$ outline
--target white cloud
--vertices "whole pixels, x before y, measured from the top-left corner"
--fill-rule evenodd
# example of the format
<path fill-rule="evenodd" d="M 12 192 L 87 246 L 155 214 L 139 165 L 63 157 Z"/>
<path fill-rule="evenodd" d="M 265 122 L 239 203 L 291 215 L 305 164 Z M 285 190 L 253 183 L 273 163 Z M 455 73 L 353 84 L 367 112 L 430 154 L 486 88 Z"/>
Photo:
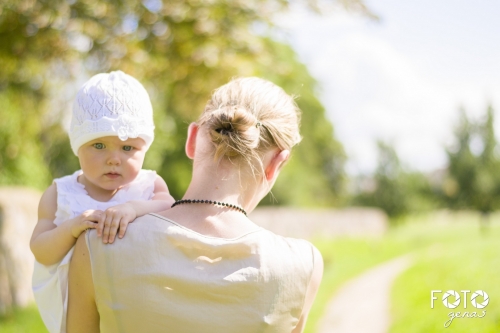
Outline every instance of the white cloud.
<path fill-rule="evenodd" d="M 332 17 L 318 17 L 301 10 L 296 10 L 278 20 L 279 24 L 290 30 L 289 39 L 314 76 L 318 79 L 322 86 L 321 98 L 335 127 L 337 136 L 343 143 L 349 158 L 347 169 L 349 173 L 369 172 L 374 170 L 376 163 L 376 139 L 388 140 L 394 144 L 402 160 L 411 167 L 421 170 L 430 170 L 445 166 L 446 158 L 444 147 L 452 142 L 452 131 L 456 122 L 459 106 L 464 106 L 470 115 L 476 118 L 484 114 L 488 102 L 500 107 L 500 77 L 493 74 L 497 71 L 500 75 L 500 66 L 487 73 L 481 67 L 476 72 L 471 66 L 475 63 L 481 66 L 480 61 L 468 62 L 470 66 L 462 71 L 460 59 L 437 58 L 436 50 L 429 50 L 430 58 L 422 63 L 422 49 L 426 45 L 418 44 L 415 48 L 420 53 L 416 57 L 412 52 L 411 43 L 402 47 L 382 32 L 390 25 L 379 27 L 363 18 L 349 16 L 345 13 L 338 13 Z M 444 54 L 452 53 L 447 47 L 453 46 L 442 45 Z M 414 40 L 431 39 L 426 35 Z M 500 135 L 500 118 L 496 124 Z"/>
<path fill-rule="evenodd" d="M 340 139 L 344 144 L 349 155 L 356 156 L 354 163 L 350 163 L 348 171 L 356 173 L 374 170 L 376 162 L 373 143 L 378 139 L 386 140 L 394 143 L 399 153 L 409 164 L 422 168 L 434 167 L 426 161 L 431 158 L 435 161 L 443 162 L 442 147 L 436 147 L 443 135 L 442 124 L 447 122 L 454 107 L 449 101 L 446 90 L 422 75 L 411 61 L 386 42 L 376 37 L 356 32 L 345 36 L 327 49 L 310 65 L 311 72 L 324 84 L 324 94 L 322 98 L 325 102 Z M 427 151 L 432 151 L 434 154 L 421 156 Z"/>

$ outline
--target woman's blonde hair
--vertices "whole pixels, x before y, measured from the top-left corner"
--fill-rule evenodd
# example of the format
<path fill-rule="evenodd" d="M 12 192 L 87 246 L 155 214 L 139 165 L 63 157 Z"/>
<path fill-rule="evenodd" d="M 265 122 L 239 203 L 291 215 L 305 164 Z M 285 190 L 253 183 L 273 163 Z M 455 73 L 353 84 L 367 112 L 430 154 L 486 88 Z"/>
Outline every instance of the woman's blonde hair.
<path fill-rule="evenodd" d="M 293 97 L 287 94 L 283 89 L 269 81 L 255 77 L 237 78 L 215 90 L 198 121 L 199 127 L 206 127 L 214 147 L 214 156 L 216 160 L 223 158 L 246 161 L 255 172 L 255 161 L 262 167 L 261 157 L 263 153 L 274 147 L 284 150 L 289 150 L 301 140 L 299 132 L 300 111 Z"/>

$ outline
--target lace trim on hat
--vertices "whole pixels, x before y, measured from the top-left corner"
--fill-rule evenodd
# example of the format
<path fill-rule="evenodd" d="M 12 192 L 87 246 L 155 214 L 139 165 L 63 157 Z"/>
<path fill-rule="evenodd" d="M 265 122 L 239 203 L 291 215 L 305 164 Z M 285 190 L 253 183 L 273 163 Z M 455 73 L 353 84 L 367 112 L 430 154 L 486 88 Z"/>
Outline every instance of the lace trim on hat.
<path fill-rule="evenodd" d="M 102 133 L 111 132 L 116 133 L 121 140 L 126 140 L 129 138 L 137 138 L 139 135 L 147 133 L 153 133 L 155 127 L 150 122 L 138 120 L 137 118 L 126 115 L 121 115 L 120 117 L 115 119 L 107 117 L 104 117 L 96 121 L 86 120 L 80 125 L 75 125 L 72 130 L 72 136 L 76 138 L 82 137 L 88 134 L 95 133 Z"/>

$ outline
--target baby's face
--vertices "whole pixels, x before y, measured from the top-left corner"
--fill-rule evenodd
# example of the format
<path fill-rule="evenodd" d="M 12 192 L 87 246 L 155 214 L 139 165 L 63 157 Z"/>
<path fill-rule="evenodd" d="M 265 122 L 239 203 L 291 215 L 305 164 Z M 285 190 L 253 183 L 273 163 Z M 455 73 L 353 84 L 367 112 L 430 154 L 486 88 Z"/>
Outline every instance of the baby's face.
<path fill-rule="evenodd" d="M 90 195 L 94 194 L 98 196 L 105 195 L 109 192 L 113 192 L 134 180 L 137 176 L 142 167 L 146 151 L 146 144 L 144 140 L 140 138 L 130 138 L 124 141 L 120 140 L 117 136 L 106 136 L 87 142 L 79 148 L 78 155 L 83 173 L 80 180 L 85 186 Z"/>

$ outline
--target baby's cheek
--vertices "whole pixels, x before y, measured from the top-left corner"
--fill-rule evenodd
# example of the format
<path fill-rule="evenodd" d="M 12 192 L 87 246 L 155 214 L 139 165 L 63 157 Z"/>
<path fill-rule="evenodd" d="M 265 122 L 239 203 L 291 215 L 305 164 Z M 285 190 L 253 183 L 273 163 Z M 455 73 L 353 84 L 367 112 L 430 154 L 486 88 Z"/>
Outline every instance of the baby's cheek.
<path fill-rule="evenodd" d="M 136 160 L 129 162 L 127 166 L 128 172 L 128 178 L 130 178 L 130 181 L 134 180 L 138 176 L 143 164 L 143 160 Z"/>

